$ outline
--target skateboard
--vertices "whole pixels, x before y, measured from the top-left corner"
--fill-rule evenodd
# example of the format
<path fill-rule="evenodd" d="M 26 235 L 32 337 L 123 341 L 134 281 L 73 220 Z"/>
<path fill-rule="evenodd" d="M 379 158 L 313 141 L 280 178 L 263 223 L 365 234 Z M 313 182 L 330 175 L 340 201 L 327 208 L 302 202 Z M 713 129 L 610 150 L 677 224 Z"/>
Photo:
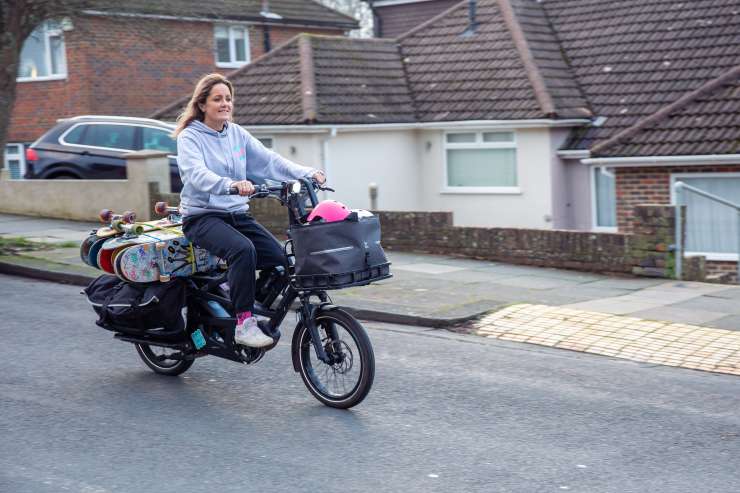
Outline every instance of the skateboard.
<path fill-rule="evenodd" d="M 128 211 L 121 214 L 115 214 L 107 209 L 102 210 L 99 215 L 100 220 L 108 226 L 92 231 L 81 244 L 80 257 L 85 264 L 111 272 L 113 268 L 112 259 L 107 252 L 101 259 L 101 250 L 115 249 L 124 244 L 111 244 L 106 247 L 106 240 L 116 237 L 126 238 L 128 241 L 141 235 L 150 232 L 181 225 L 182 219 L 177 208 L 171 207 L 165 202 L 157 202 L 154 208 L 156 214 L 168 216 L 161 219 L 139 223 L 135 222 L 136 216 L 134 212 Z"/>
<path fill-rule="evenodd" d="M 186 277 L 198 272 L 208 272 L 219 267 L 220 259 L 201 248 L 192 246 L 184 236 L 138 244 L 126 247 L 115 257 L 114 266 L 114 271 L 121 279 L 132 282 L 143 283 L 159 281 L 166 282 L 173 277 Z"/>

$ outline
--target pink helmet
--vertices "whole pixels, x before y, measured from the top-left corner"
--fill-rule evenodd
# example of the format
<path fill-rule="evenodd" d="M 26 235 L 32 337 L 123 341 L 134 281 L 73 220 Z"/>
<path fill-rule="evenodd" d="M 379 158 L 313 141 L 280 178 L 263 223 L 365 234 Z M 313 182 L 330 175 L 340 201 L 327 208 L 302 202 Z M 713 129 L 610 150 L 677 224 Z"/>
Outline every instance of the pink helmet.
<path fill-rule="evenodd" d="M 309 223 L 315 221 L 322 220 L 325 222 L 334 222 L 343 220 L 351 213 L 344 204 L 334 200 L 326 200 L 321 202 L 312 210 L 307 219 Z"/>

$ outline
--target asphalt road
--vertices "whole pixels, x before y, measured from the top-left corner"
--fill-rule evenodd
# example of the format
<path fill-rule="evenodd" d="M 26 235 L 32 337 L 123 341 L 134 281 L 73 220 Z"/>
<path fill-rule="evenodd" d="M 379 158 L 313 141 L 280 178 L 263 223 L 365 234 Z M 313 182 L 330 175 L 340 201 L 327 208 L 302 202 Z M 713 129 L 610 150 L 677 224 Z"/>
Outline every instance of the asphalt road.
<path fill-rule="evenodd" d="M 740 378 L 650 365 L 576 353 L 452 334 L 447 332 L 367 323 L 377 356 L 376 384 L 365 402 L 348 412 L 324 407 L 310 395 L 290 364 L 289 344 L 285 341 L 253 368 L 214 358 L 199 359 L 189 371 L 179 378 L 156 376 L 141 363 L 132 346 L 111 339 L 111 334 L 94 326 L 94 314 L 75 287 L 0 276 L 0 493 L 51 492 L 409 492 L 736 492 L 740 483 Z"/>

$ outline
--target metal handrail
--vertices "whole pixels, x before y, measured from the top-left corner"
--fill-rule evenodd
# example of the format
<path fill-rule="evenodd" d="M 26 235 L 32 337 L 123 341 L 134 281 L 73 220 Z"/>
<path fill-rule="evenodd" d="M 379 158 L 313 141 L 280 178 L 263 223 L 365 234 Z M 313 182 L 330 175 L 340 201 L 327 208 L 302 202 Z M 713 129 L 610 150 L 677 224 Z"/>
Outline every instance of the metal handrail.
<path fill-rule="evenodd" d="M 678 180 L 674 185 L 676 197 L 676 249 L 676 259 L 675 266 L 677 279 L 682 279 L 682 267 L 684 251 L 682 240 L 683 232 L 683 224 L 681 214 L 683 203 L 683 190 L 699 195 L 723 205 L 733 208 L 738 214 L 738 251 L 737 274 L 737 282 L 740 283 L 740 204 L 738 204 L 695 187 L 688 185 Z"/>

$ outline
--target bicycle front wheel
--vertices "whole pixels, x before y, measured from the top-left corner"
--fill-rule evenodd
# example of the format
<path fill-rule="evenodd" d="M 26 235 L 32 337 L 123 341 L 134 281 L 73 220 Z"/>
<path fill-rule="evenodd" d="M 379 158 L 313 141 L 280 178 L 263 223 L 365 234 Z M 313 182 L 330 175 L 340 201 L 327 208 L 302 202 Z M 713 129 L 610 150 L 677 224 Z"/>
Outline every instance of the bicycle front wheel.
<path fill-rule="evenodd" d="M 327 406 L 345 409 L 358 405 L 368 394 L 372 386 L 375 370 L 374 354 L 370 340 L 364 328 L 353 316 L 341 310 L 333 310 L 319 314 L 315 320 L 321 343 L 331 362 L 323 362 L 317 357 L 308 328 L 303 325 L 299 326 L 298 345 L 294 350 L 298 351 L 299 370 L 304 383 L 313 396 Z"/>

